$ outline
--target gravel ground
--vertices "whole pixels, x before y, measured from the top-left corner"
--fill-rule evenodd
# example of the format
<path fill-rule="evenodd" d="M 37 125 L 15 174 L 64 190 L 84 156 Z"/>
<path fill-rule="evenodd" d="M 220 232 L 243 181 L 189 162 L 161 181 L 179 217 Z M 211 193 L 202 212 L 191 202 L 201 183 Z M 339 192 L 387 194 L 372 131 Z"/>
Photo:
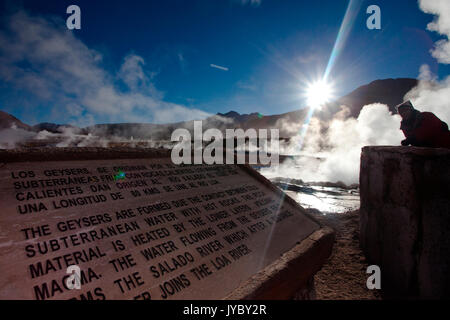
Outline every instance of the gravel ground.
<path fill-rule="evenodd" d="M 329 260 L 315 276 L 316 299 L 321 300 L 378 300 L 382 298 L 380 290 L 369 290 L 366 286 L 366 281 L 369 275 L 366 271 L 368 264 L 359 246 L 359 211 L 354 211 L 343 213 L 328 214 L 324 215 L 312 209 L 317 219 L 334 229 L 336 233 L 336 240 L 334 245 L 332 254 Z"/>

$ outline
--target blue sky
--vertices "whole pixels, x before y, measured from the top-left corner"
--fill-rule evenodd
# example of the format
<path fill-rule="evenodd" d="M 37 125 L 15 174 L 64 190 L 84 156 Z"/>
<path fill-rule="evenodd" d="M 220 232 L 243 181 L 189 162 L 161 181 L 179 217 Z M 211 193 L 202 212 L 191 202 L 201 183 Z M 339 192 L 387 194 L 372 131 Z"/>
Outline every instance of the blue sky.
<path fill-rule="evenodd" d="M 343 0 L 317 1 L 257 0 L 121 1 L 78 1 L 74 0 L 36 1 L 0 1 L 1 22 L 0 42 L 0 108 L 31 124 L 46 121 L 84 125 L 109 122 L 169 122 L 202 117 L 219 112 L 237 111 L 241 113 L 259 112 L 266 115 L 292 111 L 305 107 L 304 90 L 308 83 L 322 77 L 327 65 L 349 3 Z M 434 16 L 421 11 L 415 0 L 357 1 L 353 2 L 355 19 L 347 25 L 349 34 L 330 71 L 329 79 L 334 83 L 335 96 L 341 96 L 376 79 L 408 77 L 417 78 L 422 64 L 428 64 L 432 72 L 442 79 L 450 73 L 449 65 L 439 64 L 430 52 L 438 40 L 445 37 L 425 29 Z M 81 30 L 68 31 L 65 24 L 67 5 L 76 4 L 82 9 Z M 366 8 L 374 3 L 381 8 L 381 30 L 369 30 L 366 26 Z M 211 64 L 226 67 L 228 71 L 211 67 Z"/>

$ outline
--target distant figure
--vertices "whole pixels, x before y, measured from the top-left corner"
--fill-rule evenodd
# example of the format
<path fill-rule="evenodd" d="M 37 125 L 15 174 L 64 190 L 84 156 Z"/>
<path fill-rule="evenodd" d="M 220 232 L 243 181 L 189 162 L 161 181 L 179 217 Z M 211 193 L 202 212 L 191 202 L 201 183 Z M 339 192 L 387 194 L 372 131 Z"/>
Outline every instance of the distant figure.
<path fill-rule="evenodd" d="M 410 101 L 406 101 L 396 107 L 400 116 L 402 117 L 401 125 L 400 129 L 404 132 L 406 139 L 401 142 L 402 146 L 406 146 L 410 145 L 420 147 L 445 148 L 450 148 L 450 132 L 446 123 L 442 121 L 431 112 L 421 112 L 415 109 Z"/>

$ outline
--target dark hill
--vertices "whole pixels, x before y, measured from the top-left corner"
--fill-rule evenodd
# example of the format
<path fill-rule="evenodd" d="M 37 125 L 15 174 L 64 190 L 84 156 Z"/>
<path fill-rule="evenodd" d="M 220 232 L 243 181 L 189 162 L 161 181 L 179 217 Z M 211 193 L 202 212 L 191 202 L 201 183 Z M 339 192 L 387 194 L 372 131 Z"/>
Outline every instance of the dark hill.
<path fill-rule="evenodd" d="M 25 124 L 15 117 L 10 114 L 0 110 L 0 130 L 2 129 L 6 129 L 10 128 L 14 126 L 17 128 L 24 129 L 24 130 L 33 131 L 31 126 Z"/>

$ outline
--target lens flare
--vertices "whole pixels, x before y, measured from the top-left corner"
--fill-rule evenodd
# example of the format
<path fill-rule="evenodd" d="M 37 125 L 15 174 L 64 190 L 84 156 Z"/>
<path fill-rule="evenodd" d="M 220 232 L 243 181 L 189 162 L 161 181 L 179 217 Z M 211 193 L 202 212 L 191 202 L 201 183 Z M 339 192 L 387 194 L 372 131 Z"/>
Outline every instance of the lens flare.
<path fill-rule="evenodd" d="M 328 102 L 329 102 L 333 94 L 333 90 L 331 85 L 327 83 L 323 80 L 312 83 L 308 86 L 306 94 L 308 106 L 314 108 L 319 108 Z"/>

